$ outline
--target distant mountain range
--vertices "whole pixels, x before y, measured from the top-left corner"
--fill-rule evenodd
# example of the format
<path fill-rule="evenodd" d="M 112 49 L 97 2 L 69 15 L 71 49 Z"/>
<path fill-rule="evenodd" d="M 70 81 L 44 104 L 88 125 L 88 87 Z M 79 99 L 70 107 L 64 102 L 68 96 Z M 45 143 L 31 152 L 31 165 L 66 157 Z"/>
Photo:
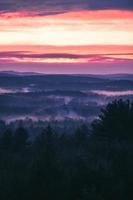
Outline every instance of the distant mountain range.
<path fill-rule="evenodd" d="M 133 74 L 109 74 L 107 75 L 101 75 L 101 77 L 105 77 L 107 80 L 107 78 L 115 80 L 133 80 Z"/>
<path fill-rule="evenodd" d="M 44 75 L 44 74 L 32 72 L 23 72 L 9 71 L 0 71 L 0 76 L 33 76 L 40 75 Z"/>
<path fill-rule="evenodd" d="M 105 79 L 118 80 L 133 80 L 133 74 L 103 74 L 105 75 L 101 74 L 83 74 L 85 75 L 81 74 L 83 75 L 79 74 L 74 74 L 70 75 L 64 74 L 64 76 L 75 76 L 95 78 Z M 0 71 L 0 75 L 1 77 L 4 76 L 42 76 L 47 75 L 43 73 L 31 72 L 24 72 L 8 71 Z M 62 76 L 58 74 L 57 74 L 57 76 Z M 56 74 L 53 75 L 56 76 Z"/>

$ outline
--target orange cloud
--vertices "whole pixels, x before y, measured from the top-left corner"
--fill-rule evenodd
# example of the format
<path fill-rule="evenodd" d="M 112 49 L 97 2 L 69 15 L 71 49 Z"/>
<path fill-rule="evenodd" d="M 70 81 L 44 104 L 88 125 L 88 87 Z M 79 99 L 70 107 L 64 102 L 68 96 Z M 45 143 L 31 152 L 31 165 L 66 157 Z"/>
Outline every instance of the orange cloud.
<path fill-rule="evenodd" d="M 0 45 L 11 45 L 15 44 L 22 45 L 22 44 L 29 45 L 54 45 L 60 46 L 69 45 L 103 45 L 107 44 L 128 45 L 133 45 L 133 13 L 129 11 L 108 10 L 98 11 L 88 11 L 84 10 L 82 11 L 65 13 L 56 15 L 44 16 L 33 16 L 29 16 L 28 13 L 23 13 L 25 12 L 6 14 L 0 15 Z"/>
<path fill-rule="evenodd" d="M 118 52 L 119 47 L 117 50 L 117 51 L 112 52 L 110 51 L 109 53 L 109 48 L 106 47 L 103 51 L 98 51 L 94 45 L 95 52 L 94 54 L 94 50 L 91 54 L 89 50 L 88 53 L 84 53 L 83 55 L 83 50 L 82 48 L 82 53 L 71 53 L 70 51 L 66 52 L 48 52 L 50 53 L 44 51 L 42 52 L 38 50 L 39 51 L 30 50 L 30 51 L 26 49 L 25 51 L 21 49 L 21 51 L 17 49 L 5 51 L 0 51 L 0 62 L 4 62 L 29 63 L 27 62 L 34 63 L 87 63 L 91 62 L 104 63 L 110 63 L 120 62 L 118 63 L 124 62 L 128 63 L 132 61 L 133 61 L 133 53 L 132 53 L 129 51 L 124 50 L 123 52 L 121 51 Z M 108 48 L 108 52 L 104 50 L 107 50 Z"/>
<path fill-rule="evenodd" d="M 65 19 L 81 20 L 83 21 L 94 20 L 92 21 L 99 20 L 97 21 L 104 20 L 104 21 L 111 20 L 132 20 L 133 18 L 133 13 L 132 11 L 128 11 L 124 10 L 126 11 L 116 10 L 99 10 L 95 11 L 81 10 L 83 11 L 72 12 L 61 14 L 56 15 L 55 18 L 56 19 L 58 19 L 60 17 L 62 20 Z M 49 16 L 46 17 L 49 18 Z"/>
<path fill-rule="evenodd" d="M 70 45 L 62 46 L 44 45 L 0 45 L 0 52 L 5 51 L 28 51 L 34 53 L 62 53 L 79 54 L 83 55 L 86 54 L 129 54 L 133 53 L 133 45 Z"/>
<path fill-rule="evenodd" d="M 116 19 L 114 20 L 122 19 L 126 20 L 129 19 L 133 19 L 133 13 L 132 11 L 122 10 L 97 10 L 93 11 L 87 10 L 81 10 L 79 11 L 72 11 L 65 13 L 53 15 L 39 16 L 36 15 L 36 13 L 32 12 L 31 11 L 29 15 L 29 12 L 23 11 L 19 12 L 7 13 L 0 14 L 0 17 L 3 18 L 8 19 L 15 18 L 16 20 L 22 18 L 20 19 L 28 18 L 26 19 L 31 19 L 35 18 L 37 19 L 44 18 L 48 20 L 52 19 L 57 20 L 57 19 L 64 20 L 64 19 L 67 20 L 71 19 L 76 20 L 81 20 L 85 21 L 92 20 L 105 20 L 105 21 L 110 19 L 111 20 Z"/>

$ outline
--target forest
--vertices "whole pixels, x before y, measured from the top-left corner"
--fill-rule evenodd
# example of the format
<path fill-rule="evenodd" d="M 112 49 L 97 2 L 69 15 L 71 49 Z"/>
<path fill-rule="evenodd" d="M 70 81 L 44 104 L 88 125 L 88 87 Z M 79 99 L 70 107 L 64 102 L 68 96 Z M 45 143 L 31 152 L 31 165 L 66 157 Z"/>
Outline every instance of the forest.
<path fill-rule="evenodd" d="M 31 137 L 28 130 L 24 127 L 20 126 L 15 129 L 9 128 L 4 121 L 0 121 L 0 200 L 82 200 L 110 200 L 115 199 L 120 200 L 133 199 L 133 193 L 132 189 L 133 183 L 133 101 L 119 99 L 110 103 L 104 108 L 102 108 L 98 118 L 93 121 L 90 126 L 86 124 L 82 125 L 70 134 L 59 133 L 54 129 L 51 123 L 38 134 L 37 130 L 34 138 Z"/>

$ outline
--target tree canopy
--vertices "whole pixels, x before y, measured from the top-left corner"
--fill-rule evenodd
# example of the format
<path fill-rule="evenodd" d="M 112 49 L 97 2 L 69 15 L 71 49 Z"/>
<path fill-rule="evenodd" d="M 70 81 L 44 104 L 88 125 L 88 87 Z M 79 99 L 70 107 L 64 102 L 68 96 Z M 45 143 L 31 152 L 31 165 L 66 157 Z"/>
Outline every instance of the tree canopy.
<path fill-rule="evenodd" d="M 133 102 L 131 102 L 128 100 L 125 101 L 121 99 L 120 100 L 116 100 L 110 103 L 104 108 L 101 111 L 101 115 L 100 113 L 99 118 L 92 123 L 92 132 L 94 135 L 101 136 L 112 139 L 133 139 Z"/>

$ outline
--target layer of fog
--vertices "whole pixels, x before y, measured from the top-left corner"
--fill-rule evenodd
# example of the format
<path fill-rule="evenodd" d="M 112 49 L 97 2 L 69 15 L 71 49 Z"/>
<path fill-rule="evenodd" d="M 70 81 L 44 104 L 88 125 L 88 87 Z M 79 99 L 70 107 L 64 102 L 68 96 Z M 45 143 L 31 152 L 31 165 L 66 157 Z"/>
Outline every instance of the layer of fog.
<path fill-rule="evenodd" d="M 119 96 L 133 95 L 133 90 L 121 91 L 114 91 L 100 90 L 92 90 L 91 92 L 95 94 L 107 96 L 109 97 L 116 96 L 116 97 Z"/>
<path fill-rule="evenodd" d="M 0 88 L 0 95 L 8 94 L 21 93 L 29 93 L 31 91 L 30 88 L 26 87 L 22 88 L 13 89 L 9 88 Z"/>

